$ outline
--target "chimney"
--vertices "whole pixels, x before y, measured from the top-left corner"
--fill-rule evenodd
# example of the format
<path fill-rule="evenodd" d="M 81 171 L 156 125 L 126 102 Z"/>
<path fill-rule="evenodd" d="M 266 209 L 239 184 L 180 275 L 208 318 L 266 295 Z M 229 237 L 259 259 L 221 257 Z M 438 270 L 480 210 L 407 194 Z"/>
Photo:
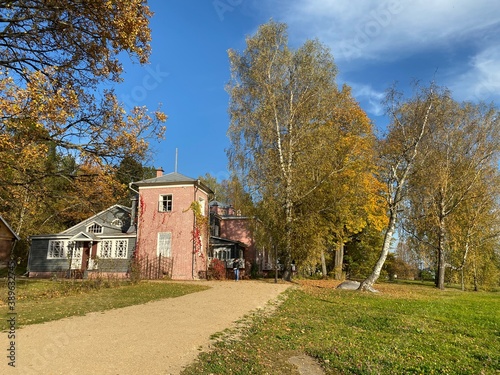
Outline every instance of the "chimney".
<path fill-rule="evenodd" d="M 156 169 L 156 176 L 157 178 L 162 176 L 164 171 L 163 171 L 162 167 L 160 167 Z"/>

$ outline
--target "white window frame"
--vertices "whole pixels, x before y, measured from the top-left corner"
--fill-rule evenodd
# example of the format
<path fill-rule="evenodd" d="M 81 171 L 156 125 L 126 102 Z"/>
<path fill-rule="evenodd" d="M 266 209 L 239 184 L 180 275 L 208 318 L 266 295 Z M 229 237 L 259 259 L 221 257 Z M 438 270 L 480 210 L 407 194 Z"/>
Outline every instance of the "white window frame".
<path fill-rule="evenodd" d="M 158 232 L 157 243 L 157 256 L 167 257 L 171 257 L 172 255 L 172 232 Z"/>
<path fill-rule="evenodd" d="M 201 197 L 199 197 L 199 201 L 198 199 L 200 206 L 201 213 L 204 217 L 205 216 L 205 212 L 206 208 L 205 203 L 205 199 Z"/>
<path fill-rule="evenodd" d="M 125 259 L 127 258 L 128 250 L 128 240 L 126 239 L 116 239 L 118 240 L 114 240 L 114 258 L 119 259 Z"/>
<path fill-rule="evenodd" d="M 87 225 L 86 232 L 89 233 L 98 234 L 102 234 L 103 232 L 103 226 L 95 222 L 93 222 L 93 223 L 88 226 Z"/>
<path fill-rule="evenodd" d="M 158 207 L 158 211 L 161 212 L 172 212 L 173 210 L 173 195 L 171 194 L 162 194 L 160 195 L 159 196 Z"/>
<path fill-rule="evenodd" d="M 216 258 L 222 261 L 232 260 L 231 259 L 231 249 L 227 247 L 219 247 L 221 248 L 216 248 L 214 251 L 214 258 Z"/>
<path fill-rule="evenodd" d="M 49 240 L 47 256 L 47 259 L 65 259 L 67 256 L 67 247 L 68 241 L 62 240 Z"/>
<path fill-rule="evenodd" d="M 112 258 L 113 252 L 113 240 L 107 239 L 98 243 L 98 253 L 99 258 L 107 259 Z"/>
<path fill-rule="evenodd" d="M 128 239 L 104 239 L 98 243 L 98 257 L 104 259 L 128 259 Z"/>

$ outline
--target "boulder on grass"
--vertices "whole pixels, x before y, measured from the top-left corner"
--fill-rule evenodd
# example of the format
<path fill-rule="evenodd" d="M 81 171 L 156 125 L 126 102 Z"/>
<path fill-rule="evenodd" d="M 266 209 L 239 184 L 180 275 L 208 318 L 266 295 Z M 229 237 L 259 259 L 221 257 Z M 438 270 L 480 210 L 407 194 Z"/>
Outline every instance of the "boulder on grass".
<path fill-rule="evenodd" d="M 357 290 L 360 286 L 360 282 L 355 281 L 351 280 L 346 280 L 337 286 L 337 289 L 352 290 Z M 369 291 L 374 293 L 378 293 L 378 290 L 374 289 L 371 287 L 367 289 L 369 290 Z"/>
<path fill-rule="evenodd" d="M 360 284 L 360 282 L 350 280 L 346 280 L 337 286 L 337 289 L 353 290 L 357 290 L 359 288 Z"/>

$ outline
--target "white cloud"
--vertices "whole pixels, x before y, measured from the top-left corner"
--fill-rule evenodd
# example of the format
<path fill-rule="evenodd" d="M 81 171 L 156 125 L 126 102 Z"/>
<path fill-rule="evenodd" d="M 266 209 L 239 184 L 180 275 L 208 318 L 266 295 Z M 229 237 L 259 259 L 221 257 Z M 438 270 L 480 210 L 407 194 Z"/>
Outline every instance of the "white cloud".
<path fill-rule="evenodd" d="M 480 100 L 488 102 L 499 98 L 500 92 L 500 46 L 493 46 L 482 51 L 470 59 L 470 69 L 465 73 L 458 77 L 455 81 L 450 83 L 450 87 L 455 94 L 463 100 L 470 100 L 475 101 Z"/>
<path fill-rule="evenodd" d="M 370 85 L 353 83 L 348 84 L 352 89 L 352 93 L 355 98 L 360 102 L 367 113 L 377 116 L 380 116 L 384 114 L 384 109 L 381 103 L 385 96 L 385 94 L 372 88 Z"/>
<path fill-rule="evenodd" d="M 337 60 L 372 59 L 391 60 L 420 50 L 442 46 L 471 37 L 493 25 L 500 25 L 500 3 L 496 0 L 481 0 L 467 1 L 443 0 L 436 2 L 425 0 L 389 0 L 378 2 L 370 0 L 359 0 L 355 2 L 348 0 L 298 0 L 291 3 L 280 3 L 278 12 L 282 15 L 283 21 L 288 23 L 291 37 L 301 40 L 317 37 L 324 43 L 330 46 L 334 55 Z"/>

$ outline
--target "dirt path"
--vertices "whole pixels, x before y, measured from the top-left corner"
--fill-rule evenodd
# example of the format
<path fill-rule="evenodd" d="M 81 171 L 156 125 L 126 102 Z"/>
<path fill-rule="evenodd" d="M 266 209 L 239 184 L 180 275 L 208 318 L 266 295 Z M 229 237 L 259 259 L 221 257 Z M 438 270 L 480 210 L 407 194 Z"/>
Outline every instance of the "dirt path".
<path fill-rule="evenodd" d="M 193 362 L 201 350 L 206 350 L 210 342 L 210 336 L 231 326 L 236 321 L 255 309 L 264 308 L 268 302 L 277 298 L 291 284 L 278 284 L 255 281 L 244 281 L 208 282 L 199 282 L 211 286 L 211 289 L 179 297 L 104 312 L 92 313 L 82 317 L 74 317 L 18 329 L 16 341 L 16 369 L 7 366 L 7 357 L 1 354 L 0 374 L 79 374 L 121 375 L 134 374 L 178 374 L 183 367 Z"/>

